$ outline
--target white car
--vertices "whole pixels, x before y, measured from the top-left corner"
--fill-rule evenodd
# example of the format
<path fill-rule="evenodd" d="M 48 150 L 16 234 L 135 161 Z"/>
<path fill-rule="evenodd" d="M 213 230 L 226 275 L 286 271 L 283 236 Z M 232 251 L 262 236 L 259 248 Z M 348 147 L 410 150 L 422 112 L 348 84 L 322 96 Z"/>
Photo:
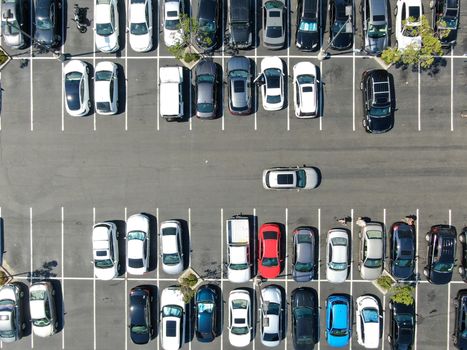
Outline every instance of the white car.
<path fill-rule="evenodd" d="M 282 109 L 284 106 L 284 79 L 285 75 L 283 69 L 283 61 L 278 57 L 274 56 L 272 57 L 265 57 L 261 63 L 261 74 L 254 80 L 260 82 L 262 95 L 263 108 L 267 111 L 276 111 Z"/>
<path fill-rule="evenodd" d="M 119 104 L 118 93 L 118 68 L 115 63 L 107 61 L 102 61 L 97 64 L 95 68 L 94 85 L 94 99 L 96 112 L 103 115 L 111 115 L 117 113 Z"/>
<path fill-rule="evenodd" d="M 411 45 L 418 49 L 421 47 L 421 37 L 418 32 L 418 28 L 421 24 L 421 17 L 423 13 L 421 0 L 398 0 L 395 8 L 396 18 L 396 28 L 395 32 L 397 45 L 400 50 L 404 50 Z"/>
<path fill-rule="evenodd" d="M 117 0 L 96 0 L 94 12 L 94 21 L 95 43 L 97 49 L 102 52 L 107 53 L 113 53 L 119 49 L 119 17 Z"/>
<path fill-rule="evenodd" d="M 185 335 L 185 304 L 183 300 L 183 295 L 179 287 L 173 286 L 163 289 L 160 298 L 160 327 L 161 345 L 164 350 L 175 350 L 180 349 L 184 341 Z"/>
<path fill-rule="evenodd" d="M 32 284 L 29 290 L 29 303 L 31 319 L 33 331 L 36 336 L 43 337 L 51 336 L 57 332 L 58 324 L 55 302 L 54 298 L 55 292 L 50 282 L 38 282 L 33 284 Z"/>
<path fill-rule="evenodd" d="M 368 295 L 364 295 L 357 298 L 356 319 L 358 343 L 368 349 L 377 349 L 379 346 L 381 316 L 378 301 L 373 297 Z"/>
<path fill-rule="evenodd" d="M 137 52 L 146 52 L 152 49 L 153 44 L 152 41 L 153 30 L 152 25 L 152 0 L 130 0 L 129 13 L 129 41 L 132 49 Z"/>
<path fill-rule="evenodd" d="M 118 276 L 120 268 L 119 258 L 118 237 L 117 226 L 111 222 L 101 222 L 103 223 L 98 223 L 93 226 L 92 238 L 94 265 L 94 275 L 101 280 L 110 280 Z"/>
<path fill-rule="evenodd" d="M 89 89 L 89 67 L 85 62 L 78 60 L 70 60 L 65 66 L 63 70 L 65 107 L 68 114 L 72 116 L 83 116 L 89 113 L 91 105 Z"/>
<path fill-rule="evenodd" d="M 294 103 L 295 112 L 296 118 L 312 118 L 318 116 L 318 91 L 317 70 L 315 65 L 310 62 L 300 62 L 294 65 L 293 70 Z"/>
<path fill-rule="evenodd" d="M 230 292 L 228 304 L 229 306 L 229 341 L 232 346 L 237 347 L 245 347 L 250 343 L 251 339 L 252 324 L 251 317 L 251 300 L 248 290 L 237 289 Z"/>
<path fill-rule="evenodd" d="M 335 228 L 328 231 L 327 242 L 326 267 L 326 277 L 329 282 L 336 283 L 340 283 L 345 281 L 347 277 L 349 265 L 348 266 L 349 258 L 349 238 L 346 230 L 338 228 Z"/>
<path fill-rule="evenodd" d="M 135 214 L 129 217 L 126 224 L 127 234 L 126 233 L 127 247 L 126 251 L 127 255 L 127 272 L 136 275 L 141 275 L 148 271 L 149 263 L 150 242 L 149 231 L 149 219 L 146 215 L 139 213 L 141 214 Z"/>
<path fill-rule="evenodd" d="M 165 0 L 164 5 L 163 33 L 164 41 L 165 45 L 169 47 L 174 46 L 177 42 L 181 40 L 182 30 L 178 28 L 180 21 L 180 14 L 184 13 L 183 2 L 182 0 Z"/>
<path fill-rule="evenodd" d="M 264 189 L 281 190 L 287 190 L 294 189 L 298 190 L 303 189 L 312 189 L 318 186 L 319 182 L 319 176 L 316 170 L 311 167 L 298 167 L 291 167 L 293 168 L 282 167 L 267 169 L 263 170 L 262 180 Z"/>
<path fill-rule="evenodd" d="M 182 228 L 180 222 L 176 220 L 163 221 L 160 228 L 160 245 L 162 265 L 163 271 L 168 274 L 180 274 L 183 270 L 183 264 L 182 235 Z"/>
<path fill-rule="evenodd" d="M 261 289 L 262 299 L 263 303 L 260 307 L 261 342 L 264 346 L 271 347 L 275 347 L 279 345 L 282 334 L 282 316 L 283 312 L 282 301 L 282 295 L 281 291 L 277 286 L 270 285 Z"/>

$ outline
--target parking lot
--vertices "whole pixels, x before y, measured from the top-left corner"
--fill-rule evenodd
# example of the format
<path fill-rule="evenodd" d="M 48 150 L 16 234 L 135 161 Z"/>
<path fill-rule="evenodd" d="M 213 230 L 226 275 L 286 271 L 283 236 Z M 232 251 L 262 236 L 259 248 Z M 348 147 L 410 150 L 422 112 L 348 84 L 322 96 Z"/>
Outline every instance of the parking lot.
<path fill-rule="evenodd" d="M 292 290 L 302 285 L 314 288 L 320 297 L 320 340 L 316 349 L 326 349 L 324 300 L 332 293 L 348 293 L 355 299 L 366 292 L 378 296 L 386 309 L 389 301 L 369 282 L 361 280 L 358 270 L 358 225 L 351 225 L 353 267 L 345 284 L 330 284 L 325 277 L 326 232 L 337 225 L 336 218 L 368 216 L 389 226 L 409 214 L 417 215 L 417 271 L 421 279 L 415 291 L 417 322 L 415 350 L 454 348 L 450 336 L 453 331 L 454 315 L 451 301 L 464 285 L 456 268 L 450 285 L 438 286 L 428 283 L 422 274 L 426 259 L 425 234 L 433 224 L 454 224 L 459 231 L 467 225 L 466 182 L 467 120 L 459 116 L 466 111 L 467 59 L 466 8 L 462 6 L 457 45 L 443 58 L 436 72 L 391 68 L 395 83 L 396 109 L 394 130 L 382 135 L 367 135 L 361 125 L 362 114 L 360 80 L 363 70 L 381 67 L 377 62 L 361 53 L 361 21 L 357 1 L 355 51 L 334 53 L 330 59 L 319 61 L 316 53 L 304 53 L 295 48 L 296 0 L 291 1 L 289 46 L 284 50 L 268 51 L 258 40 L 255 49 L 239 52 L 254 60 L 258 71 L 263 56 L 279 55 L 288 70 L 287 108 L 277 112 L 265 112 L 259 98 L 255 114 L 239 117 L 230 115 L 227 106 L 227 92 L 224 85 L 224 109 L 221 117 L 210 122 L 189 117 L 182 123 L 169 123 L 159 118 L 158 67 L 177 64 L 161 41 L 154 38 L 155 48 L 149 53 L 134 53 L 127 43 L 125 5 L 120 1 L 120 37 L 122 50 L 115 54 L 95 53 L 92 28 L 82 35 L 71 20 L 73 2 L 64 5 L 66 36 L 62 52 L 93 65 L 102 60 L 111 60 L 123 68 L 120 87 L 121 111 L 115 116 L 90 115 L 81 119 L 67 116 L 64 105 L 62 75 L 63 64 L 47 53 L 32 57 L 33 49 L 9 53 L 15 58 L 1 74 L 3 97 L 0 121 L 1 163 L 0 187 L 1 191 L 0 212 L 5 228 L 5 260 L 18 280 L 27 284 L 30 272 L 37 278 L 52 278 L 63 301 L 62 331 L 50 338 L 43 339 L 29 335 L 14 344 L 0 344 L 6 349 L 160 349 L 157 337 L 145 346 L 134 346 L 128 335 L 128 291 L 136 285 L 149 284 L 158 290 L 177 283 L 175 278 L 163 273 L 158 261 L 157 226 L 153 225 L 152 270 L 142 277 L 123 275 L 109 282 L 95 280 L 93 276 L 91 236 L 92 223 L 114 219 L 122 230 L 126 218 L 137 212 L 150 213 L 159 222 L 170 219 L 186 220 L 190 245 L 190 266 L 208 282 L 220 286 L 225 302 L 231 290 L 240 287 L 250 288 L 254 296 L 256 286 L 253 282 L 242 285 L 230 284 L 223 272 L 226 260 L 225 219 L 240 213 L 254 216 L 256 227 L 267 222 L 283 223 L 286 236 L 285 268 L 278 279 L 266 282 L 282 287 L 289 301 Z M 319 119 L 301 120 L 294 117 L 291 77 L 293 65 L 305 59 L 319 66 L 322 85 L 321 98 L 324 105 Z M 314 226 L 320 233 L 320 273 L 318 280 L 298 285 L 290 276 L 292 241 L 289 234 L 300 225 Z M 304 164 L 315 166 L 322 172 L 322 185 L 310 192 L 270 192 L 262 189 L 261 174 L 264 168 Z M 189 328 L 184 349 L 231 349 L 228 339 L 228 308 L 224 303 L 223 332 L 212 344 L 199 344 Z M 229 53 L 220 48 L 212 57 L 225 73 Z M 289 306 L 287 332 L 278 349 L 293 349 Z M 389 318 L 386 314 L 380 349 L 390 349 L 387 339 Z M 256 335 L 248 349 L 262 349 L 257 322 Z M 89 8 L 88 18 L 93 19 L 93 1 L 81 0 L 78 5 Z M 258 38 L 262 38 L 260 1 L 257 0 Z M 355 330 L 349 348 L 360 349 Z M 326 25 L 323 41 L 326 46 L 329 26 L 326 15 Z M 154 26 L 160 22 L 159 11 L 154 11 Z M 425 14 L 429 14 L 429 1 L 423 0 Z M 196 13 L 196 0 L 190 5 Z M 391 0 L 391 14 L 396 3 Z"/>

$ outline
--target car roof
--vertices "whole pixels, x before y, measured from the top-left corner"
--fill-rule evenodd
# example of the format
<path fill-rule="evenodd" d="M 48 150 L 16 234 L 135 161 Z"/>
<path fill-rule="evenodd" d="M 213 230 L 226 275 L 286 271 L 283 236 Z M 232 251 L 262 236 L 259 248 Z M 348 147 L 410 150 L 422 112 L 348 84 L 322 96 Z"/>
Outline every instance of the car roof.
<path fill-rule="evenodd" d="M 333 322 L 332 326 L 333 328 L 344 329 L 348 328 L 348 315 L 349 311 L 348 304 L 347 304 L 340 300 L 337 300 L 333 302 L 332 306 L 331 311 L 333 315 Z"/>
<path fill-rule="evenodd" d="M 296 172 L 294 171 L 272 170 L 269 174 L 269 182 L 272 187 L 287 187 L 294 186 L 296 183 Z"/>
<path fill-rule="evenodd" d="M 217 1 L 215 0 L 201 0 L 199 1 L 198 10 L 198 18 L 206 19 L 210 20 L 215 19 L 217 6 Z"/>

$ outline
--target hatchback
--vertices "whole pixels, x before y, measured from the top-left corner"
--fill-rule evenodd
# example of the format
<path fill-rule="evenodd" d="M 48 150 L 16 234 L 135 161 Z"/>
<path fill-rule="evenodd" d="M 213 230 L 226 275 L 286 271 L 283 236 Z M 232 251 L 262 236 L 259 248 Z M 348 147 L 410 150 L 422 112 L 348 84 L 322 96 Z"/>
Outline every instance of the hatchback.
<path fill-rule="evenodd" d="M 217 316 L 219 299 L 218 294 L 215 289 L 208 285 L 203 285 L 198 288 L 195 297 L 195 328 L 197 340 L 204 343 L 207 342 L 211 342 L 216 338 L 217 320 Z"/>
<path fill-rule="evenodd" d="M 34 40 L 51 47 L 58 47 L 61 43 L 61 23 L 60 19 L 62 3 L 58 0 L 36 0 L 34 8 L 35 12 L 34 21 Z"/>
<path fill-rule="evenodd" d="M 46 337 L 54 335 L 58 328 L 58 324 L 55 300 L 55 290 L 50 282 L 36 282 L 31 285 L 29 292 L 29 302 L 32 326 L 35 335 L 41 337 Z"/>
<path fill-rule="evenodd" d="M 305 282 L 309 281 L 315 277 L 317 268 L 315 260 L 316 240 L 316 232 L 312 229 L 308 227 L 298 227 L 293 232 L 293 252 L 292 273 L 293 277 L 296 282 Z"/>
<path fill-rule="evenodd" d="M 86 62 L 78 60 L 70 60 L 65 66 L 63 70 L 63 74 L 65 93 L 65 106 L 68 114 L 72 116 L 84 116 L 88 114 L 90 110 L 91 104 L 89 89 L 89 68 Z"/>
<path fill-rule="evenodd" d="M 389 235 L 390 251 L 391 259 L 390 257 L 391 274 L 397 279 L 405 279 L 409 278 L 413 275 L 415 263 L 415 228 L 403 222 L 396 222 L 391 227 Z"/>
<path fill-rule="evenodd" d="M 287 24 L 288 11 L 284 0 L 265 0 L 263 7 L 264 10 L 263 15 L 264 22 L 263 31 L 263 43 L 266 48 L 273 49 L 279 49 L 283 48 L 286 42 Z"/>
<path fill-rule="evenodd" d="M 252 99 L 251 76 L 251 64 L 248 58 L 241 56 L 234 56 L 229 59 L 227 63 L 228 95 L 229 93 L 229 111 L 235 115 L 246 115 L 252 113 Z"/>
<path fill-rule="evenodd" d="M 351 304 L 350 299 L 347 295 L 339 294 L 332 294 L 327 298 L 325 303 L 326 317 L 326 325 L 325 336 L 329 346 L 334 347 L 342 347 L 348 345 L 352 331 L 352 327 Z"/>
<path fill-rule="evenodd" d="M 275 278 L 280 274 L 282 260 L 280 258 L 281 233 L 278 224 L 268 223 L 262 225 L 259 230 L 258 237 L 258 274 L 264 278 Z"/>
<path fill-rule="evenodd" d="M 312 189 L 318 186 L 319 178 L 317 171 L 313 168 L 309 167 L 298 167 L 293 168 L 281 167 L 263 170 L 263 186 L 265 189 L 284 190 L 297 189 L 295 190 L 306 189 Z"/>
<path fill-rule="evenodd" d="M 428 245 L 427 254 L 427 264 L 424 269 L 424 274 L 429 281 L 434 284 L 446 284 L 451 281 L 455 260 L 457 235 L 455 226 L 445 225 L 436 225 L 431 227 L 431 230 L 425 236 Z"/>
<path fill-rule="evenodd" d="M 118 67 L 114 62 L 107 61 L 98 62 L 95 68 L 94 85 L 94 99 L 96 112 L 103 115 L 111 115 L 118 112 L 119 102 L 119 93 L 118 89 L 119 85 L 118 72 Z"/>
<path fill-rule="evenodd" d="M 346 50 L 351 48 L 353 44 L 354 27 L 353 23 L 354 13 L 353 0 L 331 0 L 329 6 L 330 39 L 330 47 L 335 50 Z"/>
<path fill-rule="evenodd" d="M 13 49 L 21 49 L 25 47 L 26 43 L 25 36 L 23 32 L 26 28 L 25 29 L 26 12 L 22 0 L 5 0 L 2 4 L 1 30 L 3 37 L 4 43 L 8 46 Z"/>
<path fill-rule="evenodd" d="M 18 340 L 22 338 L 26 325 L 24 317 L 24 305 L 23 303 L 24 293 L 16 283 L 4 284 L 0 289 L 0 341 L 6 343 L 10 343 Z"/>
<path fill-rule="evenodd" d="M 152 325 L 152 320 L 151 303 L 153 302 L 153 298 L 149 289 L 142 286 L 139 286 L 132 288 L 129 294 L 130 318 L 129 322 L 130 336 L 134 344 L 145 344 L 149 342 L 154 332 Z"/>
<path fill-rule="evenodd" d="M 197 64 L 195 74 L 196 104 L 196 117 L 203 119 L 211 119 L 216 118 L 217 114 L 218 83 L 218 71 L 216 63 L 210 60 L 204 60 L 204 59 Z"/>

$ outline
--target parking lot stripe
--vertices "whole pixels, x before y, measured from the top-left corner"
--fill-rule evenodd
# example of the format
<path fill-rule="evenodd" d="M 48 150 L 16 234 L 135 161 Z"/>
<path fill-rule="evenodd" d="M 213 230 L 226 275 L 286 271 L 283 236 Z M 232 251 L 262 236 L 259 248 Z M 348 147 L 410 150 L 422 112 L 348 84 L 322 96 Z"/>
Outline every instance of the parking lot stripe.
<path fill-rule="evenodd" d="M 415 234 L 416 240 L 416 256 L 417 262 L 415 266 L 416 271 L 416 275 L 415 279 L 418 280 L 420 279 L 419 273 L 418 264 L 420 260 L 419 255 L 419 230 L 420 216 L 420 212 L 418 208 L 416 210 L 416 215 L 417 219 L 415 223 L 416 225 L 416 230 Z M 414 347 L 414 350 L 417 350 L 417 341 L 418 325 L 417 318 L 418 312 L 417 314 L 418 306 L 418 287 L 419 283 L 417 281 L 415 284 L 415 318 L 416 316 L 415 323 Z"/>
<path fill-rule="evenodd" d="M 192 234 L 191 231 L 192 227 L 191 224 L 191 208 L 188 208 L 188 226 L 189 244 L 189 252 L 188 259 L 189 261 L 188 266 L 192 267 L 191 266 L 191 252 L 192 248 L 191 235 Z"/>
<path fill-rule="evenodd" d="M 30 223 L 29 222 L 30 230 L 30 268 L 31 284 L 34 280 L 33 269 L 33 222 L 33 216 L 32 208 L 31 206 L 29 211 L 30 221 L 29 219 Z M 31 332 L 31 349 L 34 348 L 34 334 L 35 333 Z"/>
<path fill-rule="evenodd" d="M 124 323 L 125 327 L 124 329 L 125 335 L 125 350 L 128 348 L 128 284 L 127 273 L 125 270 L 124 281 L 124 290 L 125 294 L 124 298 L 125 304 L 124 303 L 125 313 L 125 319 Z M 124 210 L 124 216 L 125 224 L 127 221 L 127 216 L 128 212 L 127 211 L 127 207 L 125 207 Z"/>
<path fill-rule="evenodd" d="M 61 130 L 63 133 L 64 129 L 64 107 L 65 109 L 64 102 L 64 83 L 63 74 L 64 64 L 62 61 L 61 66 L 62 71 L 61 80 L 61 119 Z"/>
<path fill-rule="evenodd" d="M 418 73 L 417 71 L 418 79 L 418 131 L 421 131 L 421 103 L 420 86 L 421 85 L 420 82 L 420 64 L 418 64 Z"/>
<path fill-rule="evenodd" d="M 96 350 L 96 281 L 94 273 L 93 274 L 92 280 L 93 282 L 93 345 L 94 350 Z M 93 208 L 93 226 L 95 225 L 96 221 L 96 210 L 94 206 Z"/>
<path fill-rule="evenodd" d="M 321 257 L 320 253 L 321 249 L 318 249 L 318 264 L 317 268 L 318 276 L 318 303 L 321 299 L 321 280 L 320 271 L 321 261 Z M 318 247 L 322 246 L 321 245 L 320 239 L 325 239 L 321 232 L 321 208 L 318 208 Z M 320 343 L 322 342 L 318 342 L 318 350 L 320 350 Z"/>
<path fill-rule="evenodd" d="M 452 225 L 452 212 L 450 208 L 448 211 L 449 223 L 449 225 Z"/>
<path fill-rule="evenodd" d="M 222 207 L 220 210 L 220 214 L 221 218 L 220 221 L 221 243 L 221 247 L 220 252 L 221 250 L 220 271 L 220 276 L 221 278 L 220 283 L 221 287 L 221 291 L 224 291 L 223 284 L 223 279 L 224 275 L 223 273 L 224 265 L 223 261 L 224 261 L 223 257 L 224 251 L 224 212 Z M 220 339 L 220 349 L 223 350 L 223 333 L 225 332 L 221 332 Z M 223 320 L 224 312 L 224 306 L 222 302 L 221 311 L 221 315 L 220 319 Z"/>
<path fill-rule="evenodd" d="M 64 208 L 62 205 L 61 210 L 61 261 L 61 292 L 62 300 L 65 300 L 64 275 Z M 66 348 L 65 347 L 65 327 L 62 327 L 62 349 Z M 1 214 L 0 212 L 0 216 L 1 218 Z M 64 324 L 64 320 L 62 323 Z"/>
<path fill-rule="evenodd" d="M 449 350 L 450 340 L 450 315 L 451 297 L 451 285 L 452 284 L 448 283 L 448 291 L 447 314 L 447 332 L 446 337 L 447 342 L 446 346 L 447 350 Z"/>
<path fill-rule="evenodd" d="M 124 61 L 125 59 L 125 131 L 129 130 L 128 129 L 128 77 L 127 79 L 128 72 L 128 61 L 127 63 L 128 58 L 127 54 L 128 50 L 129 40 L 129 33 L 126 29 L 125 31 L 126 35 L 125 56 Z M 125 1 L 126 10 L 126 14 L 130 14 L 128 10 L 129 6 L 128 1 Z"/>
<path fill-rule="evenodd" d="M 353 74 L 352 77 L 353 78 L 352 85 L 352 102 L 353 106 L 352 110 L 353 122 L 353 131 L 356 131 L 356 125 L 355 106 L 355 85 L 356 81 L 355 62 L 356 62 L 355 55 L 355 50 L 353 50 L 352 57 Z M 355 47 L 355 43 L 354 41 L 354 45 Z"/>
<path fill-rule="evenodd" d="M 288 277 L 289 273 L 288 266 L 288 242 L 289 238 L 288 229 L 289 224 L 288 221 L 288 208 L 285 208 L 285 269 L 284 273 L 285 277 L 285 300 L 287 300 L 288 290 Z M 287 337 L 284 337 L 284 349 L 287 350 Z M 285 309 L 284 310 L 284 314 L 286 314 Z"/>
<path fill-rule="evenodd" d="M 380 349 L 384 350 L 385 348 L 385 338 L 384 334 L 385 330 L 385 322 L 386 304 L 386 296 L 384 293 L 383 297 L 382 312 L 382 325 L 383 333 L 381 337 L 382 348 Z"/>
<path fill-rule="evenodd" d="M 160 265 L 157 261 L 156 275 L 156 279 L 157 291 L 158 295 L 156 296 L 156 300 L 159 300 L 160 290 L 160 282 L 159 277 Z M 156 211 L 156 226 L 159 222 L 159 209 L 157 206 Z M 159 256 L 159 244 L 156 244 L 156 262 Z M 157 350 L 161 349 L 160 348 L 160 336 L 158 336 L 157 339 Z M 157 235 L 158 231 L 158 227 L 156 227 L 156 235 Z M 160 319 L 157 315 L 156 320 Z M 159 50 L 159 46 L 158 44 L 158 48 Z M 157 330 L 157 326 L 156 324 L 156 328 Z M 156 304 L 157 306 L 157 301 Z"/>
<path fill-rule="evenodd" d="M 451 96 L 450 100 L 451 116 L 451 131 L 454 131 L 454 124 L 453 98 L 453 93 L 454 95 L 453 88 L 453 77 L 454 73 L 453 68 L 454 64 L 453 55 L 453 50 L 451 47 Z"/>

